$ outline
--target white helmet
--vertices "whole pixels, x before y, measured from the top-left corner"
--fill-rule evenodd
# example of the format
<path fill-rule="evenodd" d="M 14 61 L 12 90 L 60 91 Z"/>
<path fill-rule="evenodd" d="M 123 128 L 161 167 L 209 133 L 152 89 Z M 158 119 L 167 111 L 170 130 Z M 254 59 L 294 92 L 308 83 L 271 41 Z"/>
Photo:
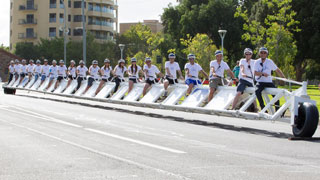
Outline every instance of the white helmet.
<path fill-rule="evenodd" d="M 131 57 L 131 62 L 137 62 L 137 60 L 134 56 L 132 59 Z"/>
<path fill-rule="evenodd" d="M 146 59 L 145 57 L 145 62 L 150 61 L 152 60 L 150 59 L 152 58 L 148 57 Z"/>
<path fill-rule="evenodd" d="M 195 61 L 196 56 L 193 54 L 189 54 L 188 57 L 189 61 L 190 59 L 194 59 Z"/>
<path fill-rule="evenodd" d="M 176 55 L 174 53 L 170 53 L 168 56 L 169 60 L 171 58 L 176 58 Z"/>
<path fill-rule="evenodd" d="M 79 64 L 84 64 L 84 62 L 85 61 L 81 60 L 80 59 Z"/>
<path fill-rule="evenodd" d="M 248 48 L 245 48 L 244 53 L 244 55 L 248 53 L 253 54 L 253 53 L 252 49 Z"/>
<path fill-rule="evenodd" d="M 125 63 L 125 60 L 123 59 L 121 59 L 117 62 L 120 63 Z"/>
<path fill-rule="evenodd" d="M 58 62 L 56 60 L 52 60 L 52 64 L 56 64 Z"/>
<path fill-rule="evenodd" d="M 36 62 L 36 64 L 40 64 L 42 62 L 38 59 Z"/>
<path fill-rule="evenodd" d="M 97 60 L 93 60 L 92 63 L 94 65 L 98 65 L 98 61 Z"/>
<path fill-rule="evenodd" d="M 75 65 L 75 61 L 73 60 L 71 60 L 70 63 L 74 63 Z"/>
<path fill-rule="evenodd" d="M 60 60 L 59 62 L 60 64 L 63 63 L 64 65 L 64 60 Z"/>
<path fill-rule="evenodd" d="M 110 63 L 110 61 L 107 57 L 104 61 L 104 63 Z"/>

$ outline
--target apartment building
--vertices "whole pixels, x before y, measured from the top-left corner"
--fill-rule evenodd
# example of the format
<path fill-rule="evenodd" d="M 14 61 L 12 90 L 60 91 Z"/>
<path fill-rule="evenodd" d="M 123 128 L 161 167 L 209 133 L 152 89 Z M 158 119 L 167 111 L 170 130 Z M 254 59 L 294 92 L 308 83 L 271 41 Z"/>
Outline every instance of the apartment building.
<path fill-rule="evenodd" d="M 120 34 L 122 34 L 128 30 L 130 29 L 130 27 L 138 24 L 141 23 L 141 24 L 149 27 L 153 33 L 161 32 L 163 29 L 163 25 L 158 21 L 160 20 L 144 20 L 143 22 L 131 23 L 120 23 Z"/>
<path fill-rule="evenodd" d="M 21 42 L 25 42 L 36 43 L 40 41 L 40 37 L 46 39 L 64 36 L 64 23 L 66 20 L 66 32 L 69 40 L 82 40 L 82 9 L 81 0 L 11 0 L 10 9 L 10 51 L 14 48 L 16 43 Z M 85 8 L 85 14 L 86 30 L 92 33 L 99 42 L 101 42 L 113 40 L 115 33 L 118 32 L 118 10 L 117 1 L 113 0 L 85 0 L 84 6 Z"/>

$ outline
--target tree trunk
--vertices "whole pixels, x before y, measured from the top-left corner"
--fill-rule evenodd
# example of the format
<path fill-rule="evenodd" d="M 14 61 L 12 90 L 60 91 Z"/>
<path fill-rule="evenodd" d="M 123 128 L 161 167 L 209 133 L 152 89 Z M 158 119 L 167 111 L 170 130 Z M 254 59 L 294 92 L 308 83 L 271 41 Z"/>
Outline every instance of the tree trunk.
<path fill-rule="evenodd" d="M 296 71 L 296 80 L 301 82 L 302 81 L 302 77 L 305 71 L 303 66 L 302 68 L 302 61 L 298 61 L 300 62 L 296 63 L 295 67 Z"/>

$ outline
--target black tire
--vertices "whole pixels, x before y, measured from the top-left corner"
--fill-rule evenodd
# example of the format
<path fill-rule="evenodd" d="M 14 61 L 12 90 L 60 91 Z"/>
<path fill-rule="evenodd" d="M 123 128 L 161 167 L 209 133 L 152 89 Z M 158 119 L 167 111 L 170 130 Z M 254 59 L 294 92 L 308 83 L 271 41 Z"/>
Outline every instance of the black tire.
<path fill-rule="evenodd" d="M 302 137 L 309 138 L 313 136 L 318 126 L 319 120 L 319 113 L 317 108 L 314 104 L 308 103 L 305 102 L 299 106 L 298 113 L 298 118 L 297 116 L 295 120 L 295 124 L 293 127 L 293 133 L 295 137 Z"/>
<path fill-rule="evenodd" d="M 4 90 L 4 94 L 15 94 L 16 89 L 15 91 L 15 89 L 3 88 Z"/>

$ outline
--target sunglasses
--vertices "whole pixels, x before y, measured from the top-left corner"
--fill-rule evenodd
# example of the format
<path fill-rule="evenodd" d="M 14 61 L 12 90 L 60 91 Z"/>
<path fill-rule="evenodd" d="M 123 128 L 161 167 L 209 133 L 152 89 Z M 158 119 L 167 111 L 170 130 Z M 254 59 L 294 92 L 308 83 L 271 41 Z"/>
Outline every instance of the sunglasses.
<path fill-rule="evenodd" d="M 267 54 L 267 52 L 260 52 L 260 54 Z"/>
<path fill-rule="evenodd" d="M 246 56 L 249 55 L 253 55 L 251 54 L 245 54 Z"/>

